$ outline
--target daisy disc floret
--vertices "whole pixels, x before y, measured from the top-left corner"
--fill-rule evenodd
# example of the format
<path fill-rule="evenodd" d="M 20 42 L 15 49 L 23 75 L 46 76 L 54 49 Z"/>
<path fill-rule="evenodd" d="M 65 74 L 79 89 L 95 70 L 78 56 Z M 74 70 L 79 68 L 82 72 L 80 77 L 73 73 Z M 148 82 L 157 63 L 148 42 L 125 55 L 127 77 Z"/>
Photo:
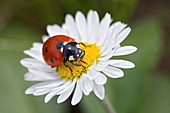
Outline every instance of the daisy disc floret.
<path fill-rule="evenodd" d="M 71 15 L 67 14 L 65 18 L 65 23 L 61 27 L 58 25 L 48 25 L 47 28 L 48 36 L 43 36 L 43 43 L 39 43 L 37 42 L 33 43 L 33 47 L 29 50 L 25 50 L 24 53 L 32 57 L 30 58 L 25 58 L 20 61 L 22 65 L 28 68 L 28 72 L 24 76 L 25 80 L 32 81 L 38 81 L 40 82 L 28 88 L 25 92 L 27 94 L 32 94 L 36 96 L 46 95 L 44 99 L 45 103 L 49 102 L 52 97 L 58 95 L 57 103 L 61 103 L 70 97 L 73 92 L 71 104 L 75 105 L 79 103 L 83 95 L 89 95 L 92 91 L 100 100 L 104 99 L 105 93 L 104 85 L 107 81 L 107 77 L 114 78 L 124 77 L 124 72 L 120 69 L 128 69 L 136 67 L 132 62 L 126 60 L 118 59 L 111 59 L 112 57 L 117 56 L 127 55 L 134 52 L 138 49 L 133 46 L 120 46 L 121 42 L 127 37 L 131 30 L 125 23 L 117 22 L 112 24 L 112 20 L 110 14 L 106 13 L 102 20 L 100 22 L 98 14 L 96 11 L 90 10 L 87 15 L 87 19 L 79 10 L 76 14 L 74 19 Z M 46 63 L 43 58 L 42 52 L 43 44 L 50 38 L 59 35 L 63 35 L 68 36 L 74 38 L 76 42 L 81 42 L 86 46 L 80 45 L 80 48 L 86 52 L 83 58 L 83 62 L 79 60 L 73 62 L 76 63 L 84 66 L 77 66 L 73 65 L 69 62 L 67 62 L 72 71 L 67 67 L 63 64 L 53 68 Z"/>

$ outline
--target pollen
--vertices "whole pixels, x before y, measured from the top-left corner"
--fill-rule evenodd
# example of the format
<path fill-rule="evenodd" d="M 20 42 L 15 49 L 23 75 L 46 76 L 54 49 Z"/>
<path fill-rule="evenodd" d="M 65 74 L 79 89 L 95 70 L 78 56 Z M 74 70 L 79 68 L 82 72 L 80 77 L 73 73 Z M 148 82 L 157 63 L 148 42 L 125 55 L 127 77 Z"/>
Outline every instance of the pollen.
<path fill-rule="evenodd" d="M 66 63 L 67 67 L 63 64 L 57 67 L 57 71 L 60 77 L 61 77 L 68 80 L 73 80 L 74 78 L 78 78 L 77 79 L 81 77 L 84 73 L 87 73 L 88 69 L 94 62 L 94 61 L 98 61 L 97 60 L 100 56 L 100 47 L 95 44 L 84 43 L 82 44 L 84 45 L 80 44 L 80 48 L 84 50 L 85 52 L 85 54 L 82 60 L 78 59 L 79 60 L 72 62 L 75 64 L 79 64 L 79 66 L 71 64 L 68 60 Z M 72 69 L 72 73 L 71 71 Z"/>

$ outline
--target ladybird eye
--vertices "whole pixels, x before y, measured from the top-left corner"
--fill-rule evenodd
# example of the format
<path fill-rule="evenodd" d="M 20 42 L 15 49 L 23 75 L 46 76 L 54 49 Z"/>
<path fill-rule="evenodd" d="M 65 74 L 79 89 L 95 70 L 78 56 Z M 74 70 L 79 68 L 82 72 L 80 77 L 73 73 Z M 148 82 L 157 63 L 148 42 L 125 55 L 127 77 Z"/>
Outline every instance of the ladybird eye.
<path fill-rule="evenodd" d="M 46 46 L 45 50 L 46 54 L 48 52 L 48 48 Z"/>
<path fill-rule="evenodd" d="M 54 61 L 51 57 L 50 59 L 50 62 L 53 63 L 54 63 Z"/>

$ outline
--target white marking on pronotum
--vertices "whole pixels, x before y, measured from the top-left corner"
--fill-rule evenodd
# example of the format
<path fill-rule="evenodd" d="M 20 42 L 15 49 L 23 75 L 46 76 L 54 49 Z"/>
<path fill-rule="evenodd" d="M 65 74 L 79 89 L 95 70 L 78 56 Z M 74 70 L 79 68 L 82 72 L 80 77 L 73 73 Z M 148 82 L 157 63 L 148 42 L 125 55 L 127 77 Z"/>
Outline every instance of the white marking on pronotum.
<path fill-rule="evenodd" d="M 71 50 L 71 47 L 68 47 L 69 50 Z"/>
<path fill-rule="evenodd" d="M 69 42 L 64 42 L 63 44 L 64 46 Z"/>
<path fill-rule="evenodd" d="M 77 44 L 76 47 L 79 48 L 80 48 L 79 44 Z"/>
<path fill-rule="evenodd" d="M 74 60 L 73 56 L 71 56 L 73 55 L 69 56 L 69 60 Z"/>
<path fill-rule="evenodd" d="M 63 54 L 63 46 L 60 50 Z"/>

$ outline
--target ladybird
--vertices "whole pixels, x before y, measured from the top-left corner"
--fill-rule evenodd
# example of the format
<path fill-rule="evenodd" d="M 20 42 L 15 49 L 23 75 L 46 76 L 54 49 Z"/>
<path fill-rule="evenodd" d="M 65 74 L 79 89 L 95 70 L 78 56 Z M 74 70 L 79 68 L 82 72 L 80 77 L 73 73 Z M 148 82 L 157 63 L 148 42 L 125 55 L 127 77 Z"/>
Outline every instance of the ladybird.
<path fill-rule="evenodd" d="M 44 43 L 42 52 L 43 56 L 44 59 L 47 64 L 52 67 L 56 67 L 62 64 L 63 64 L 67 67 L 72 71 L 70 67 L 66 64 L 67 61 L 76 66 L 84 66 L 80 64 L 75 64 L 74 61 L 77 61 L 79 59 L 83 62 L 82 60 L 85 54 L 85 51 L 78 46 L 81 44 L 85 46 L 85 44 L 76 42 L 75 39 L 72 38 L 64 35 L 57 35 L 52 37 L 51 37 Z"/>

